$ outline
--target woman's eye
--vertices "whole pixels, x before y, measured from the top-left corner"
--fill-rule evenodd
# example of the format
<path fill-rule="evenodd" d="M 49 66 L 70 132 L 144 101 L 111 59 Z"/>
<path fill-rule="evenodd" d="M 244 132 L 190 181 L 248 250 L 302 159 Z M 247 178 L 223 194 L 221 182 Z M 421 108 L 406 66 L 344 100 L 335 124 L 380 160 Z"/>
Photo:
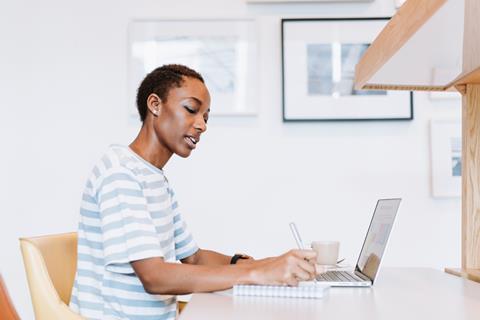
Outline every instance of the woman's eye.
<path fill-rule="evenodd" d="M 192 114 L 196 113 L 197 112 L 193 109 L 187 106 L 184 106 L 184 107 L 188 112 Z"/>

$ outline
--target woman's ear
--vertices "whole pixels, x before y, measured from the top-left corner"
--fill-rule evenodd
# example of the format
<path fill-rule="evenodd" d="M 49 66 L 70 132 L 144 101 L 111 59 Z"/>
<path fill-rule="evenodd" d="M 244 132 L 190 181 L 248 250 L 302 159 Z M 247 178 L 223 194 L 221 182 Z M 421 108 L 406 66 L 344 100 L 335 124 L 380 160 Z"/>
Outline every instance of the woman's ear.
<path fill-rule="evenodd" d="M 159 96 L 153 93 L 149 95 L 147 99 L 147 107 L 150 112 L 156 117 L 160 115 L 162 104 L 162 102 Z"/>

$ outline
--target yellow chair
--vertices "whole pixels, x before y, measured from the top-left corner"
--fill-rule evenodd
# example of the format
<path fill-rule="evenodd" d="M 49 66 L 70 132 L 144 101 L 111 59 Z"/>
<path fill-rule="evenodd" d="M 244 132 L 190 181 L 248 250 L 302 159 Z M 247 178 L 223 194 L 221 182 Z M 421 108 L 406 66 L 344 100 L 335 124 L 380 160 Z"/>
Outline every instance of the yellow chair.
<path fill-rule="evenodd" d="M 77 256 L 77 232 L 60 234 L 20 239 L 20 244 L 27 276 L 35 317 L 38 320 L 51 320 L 55 319 L 70 320 L 80 320 L 85 319 L 69 309 L 68 305 L 70 300 L 76 270 Z"/>
<path fill-rule="evenodd" d="M 72 311 L 68 306 L 70 299 L 76 270 L 77 256 L 77 232 L 68 233 L 27 238 L 20 238 L 20 244 L 27 276 L 35 316 L 37 320 L 51 320 L 55 319 L 70 320 L 86 320 Z M 186 306 L 186 302 L 178 302 L 177 309 L 179 313 Z"/>

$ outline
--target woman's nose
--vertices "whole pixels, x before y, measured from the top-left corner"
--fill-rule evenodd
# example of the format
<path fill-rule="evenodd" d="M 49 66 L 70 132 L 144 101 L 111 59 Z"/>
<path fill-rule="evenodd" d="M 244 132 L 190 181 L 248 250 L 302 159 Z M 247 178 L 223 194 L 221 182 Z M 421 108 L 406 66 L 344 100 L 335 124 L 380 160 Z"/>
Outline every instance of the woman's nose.
<path fill-rule="evenodd" d="M 202 116 L 202 118 L 196 121 L 195 124 L 195 129 L 196 129 L 201 132 L 205 132 L 207 128 L 205 120 L 203 118 Z"/>

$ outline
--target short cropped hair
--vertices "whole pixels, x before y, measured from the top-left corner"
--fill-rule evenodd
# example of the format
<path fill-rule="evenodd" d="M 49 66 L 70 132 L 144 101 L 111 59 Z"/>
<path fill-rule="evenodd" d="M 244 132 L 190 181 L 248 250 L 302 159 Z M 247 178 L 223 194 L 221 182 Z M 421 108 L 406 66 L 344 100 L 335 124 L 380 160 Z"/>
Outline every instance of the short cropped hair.
<path fill-rule="evenodd" d="M 170 90 L 175 87 L 177 88 L 181 87 L 184 81 L 184 77 L 189 77 L 197 79 L 204 83 L 203 77 L 196 71 L 186 66 L 178 64 L 168 64 L 155 69 L 146 76 L 139 86 L 136 99 L 137 107 L 141 121 L 144 122 L 148 113 L 147 100 L 150 94 L 154 93 L 158 95 L 162 102 L 166 102 Z"/>

